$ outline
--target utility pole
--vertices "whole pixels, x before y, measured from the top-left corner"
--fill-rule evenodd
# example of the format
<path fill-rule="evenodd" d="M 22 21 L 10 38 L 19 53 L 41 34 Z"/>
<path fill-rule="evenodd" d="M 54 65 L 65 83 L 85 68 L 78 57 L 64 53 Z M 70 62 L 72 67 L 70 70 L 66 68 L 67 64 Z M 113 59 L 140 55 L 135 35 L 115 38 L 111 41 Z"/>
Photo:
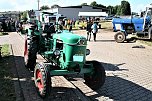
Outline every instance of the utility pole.
<path fill-rule="evenodd" d="M 37 0 L 38 4 L 38 11 L 39 9 L 39 4 L 40 0 Z"/>

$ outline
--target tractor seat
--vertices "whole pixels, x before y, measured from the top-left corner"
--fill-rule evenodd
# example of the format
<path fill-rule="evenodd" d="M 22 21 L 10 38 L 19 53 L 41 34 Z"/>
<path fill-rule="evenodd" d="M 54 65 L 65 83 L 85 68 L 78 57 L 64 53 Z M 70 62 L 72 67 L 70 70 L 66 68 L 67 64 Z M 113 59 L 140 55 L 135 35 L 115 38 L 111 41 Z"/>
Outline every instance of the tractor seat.
<path fill-rule="evenodd" d="M 54 25 L 48 26 L 50 25 L 45 25 L 44 28 L 43 33 L 47 33 L 47 37 L 52 38 L 52 34 L 55 33 L 56 33 Z"/>
<path fill-rule="evenodd" d="M 43 32 L 46 33 L 55 33 L 55 29 L 54 25 L 48 26 L 50 25 L 45 25 L 44 28 Z"/>

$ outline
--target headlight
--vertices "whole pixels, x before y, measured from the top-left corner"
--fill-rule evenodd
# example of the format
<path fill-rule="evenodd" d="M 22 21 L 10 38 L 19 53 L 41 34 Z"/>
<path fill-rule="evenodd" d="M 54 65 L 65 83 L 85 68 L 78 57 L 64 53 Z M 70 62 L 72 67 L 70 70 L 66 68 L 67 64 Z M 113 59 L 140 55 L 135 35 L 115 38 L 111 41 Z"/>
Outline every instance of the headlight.
<path fill-rule="evenodd" d="M 88 49 L 86 49 L 86 55 L 89 55 L 90 54 L 90 50 Z"/>
<path fill-rule="evenodd" d="M 79 42 L 79 45 L 84 45 L 85 44 L 85 40 L 83 39 L 82 38 Z"/>
<path fill-rule="evenodd" d="M 55 50 L 54 53 L 54 55 L 59 56 L 60 55 L 60 51 L 59 50 Z"/>

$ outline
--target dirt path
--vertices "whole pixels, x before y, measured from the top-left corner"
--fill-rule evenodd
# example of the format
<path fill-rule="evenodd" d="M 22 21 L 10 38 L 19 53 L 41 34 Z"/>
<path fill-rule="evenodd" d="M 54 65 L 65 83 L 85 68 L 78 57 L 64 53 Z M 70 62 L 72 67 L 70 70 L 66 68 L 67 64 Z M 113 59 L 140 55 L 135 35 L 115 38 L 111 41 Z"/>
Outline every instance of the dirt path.
<path fill-rule="evenodd" d="M 97 101 L 95 100 L 104 101 L 152 101 L 152 63 L 152 48 L 147 46 L 143 46 L 146 48 L 133 48 L 131 47 L 141 45 L 138 43 L 116 43 L 113 38 L 114 34 L 113 32 L 106 31 L 100 30 L 100 31 L 97 35 L 97 42 L 93 42 L 93 41 L 88 42 L 88 47 L 91 51 L 91 54 L 86 58 L 89 60 L 96 60 L 101 62 L 105 68 L 107 77 L 106 76 L 106 81 L 103 87 L 97 91 L 93 91 L 88 88 L 82 83 L 80 78 L 76 78 L 76 79 L 80 79 L 80 83 L 79 81 L 71 81 L 76 87 L 72 86 L 71 83 L 62 77 L 61 77 L 55 76 L 57 77 L 52 78 L 53 83 L 52 87 L 53 85 L 52 93 L 48 101 L 52 100 L 57 101 L 79 101 L 89 100 L 84 98 L 86 96 L 92 101 Z M 33 78 L 31 78 L 32 74 L 24 67 L 23 54 L 24 45 L 22 44 L 24 43 L 22 38 L 16 33 L 10 33 L 10 38 L 12 45 L 15 61 L 18 73 L 20 84 L 21 92 L 19 92 L 23 100 L 28 101 L 40 101 L 43 99 L 40 99 L 35 90 L 35 87 L 33 82 Z M 75 31 L 75 32 L 80 34 L 81 35 L 86 36 L 86 31 Z M 76 89 L 79 88 L 80 92 Z M 77 94 L 79 92 L 80 96 Z"/>
<path fill-rule="evenodd" d="M 89 61 L 90 60 L 95 60 L 93 59 L 100 61 L 104 66 L 105 67 L 107 76 L 106 81 L 103 87 L 99 90 L 98 94 L 100 95 L 100 94 L 106 97 L 108 97 L 114 100 L 125 101 L 136 101 L 134 100 L 143 101 L 151 101 L 152 99 L 152 47 L 146 46 L 141 47 L 143 48 L 131 48 L 134 46 L 138 46 L 142 44 L 138 43 L 116 43 L 113 38 L 113 37 L 115 33 L 102 30 L 100 30 L 100 31 L 97 35 L 97 42 L 88 42 L 88 47 L 91 51 L 91 54 L 87 57 Z M 86 36 L 86 31 L 82 31 L 80 32 L 76 32 L 82 35 Z"/>
<path fill-rule="evenodd" d="M 33 79 L 33 73 L 32 73 L 25 68 L 24 63 L 23 53 L 24 47 L 24 41 L 19 34 L 15 33 L 10 33 L 10 42 L 12 45 L 12 50 L 14 57 L 16 69 L 14 66 L 14 72 L 16 76 L 16 78 L 15 89 L 18 95 L 17 96 L 17 101 L 43 101 L 38 95 L 36 91 Z M 54 76 L 56 77 L 52 77 L 52 89 L 50 97 L 47 99 L 44 100 L 47 101 L 81 101 L 86 101 L 85 97 L 76 89 L 76 87 L 70 84 L 69 83 L 66 79 L 61 76 Z"/>

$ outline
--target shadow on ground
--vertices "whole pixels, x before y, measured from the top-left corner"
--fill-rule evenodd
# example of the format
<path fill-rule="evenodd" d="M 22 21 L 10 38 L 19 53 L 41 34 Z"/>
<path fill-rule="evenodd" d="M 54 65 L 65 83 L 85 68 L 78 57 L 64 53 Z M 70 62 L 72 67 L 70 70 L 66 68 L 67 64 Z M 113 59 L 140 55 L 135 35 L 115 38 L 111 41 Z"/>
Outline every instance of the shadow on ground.
<path fill-rule="evenodd" d="M 24 62 L 24 58 L 19 56 L 14 56 L 15 61 L 12 72 L 14 73 L 14 78 L 13 80 L 16 85 L 15 85 L 18 91 L 16 94 L 19 94 L 16 96 L 21 97 L 17 99 L 20 101 L 22 100 L 29 101 L 51 101 L 49 100 L 54 101 L 81 101 L 79 97 L 74 93 L 76 89 L 65 87 L 61 85 L 65 85 L 59 82 L 58 83 L 56 86 L 57 87 L 52 87 L 50 96 L 47 98 L 43 100 L 43 99 L 39 97 L 37 92 L 36 89 L 33 78 L 33 72 L 30 72 L 26 67 L 25 69 Z M 18 81 L 20 78 L 20 82 Z M 16 68 L 14 67 L 15 65 L 16 67 Z M 59 87 L 60 86 L 62 87 Z"/>
<path fill-rule="evenodd" d="M 128 69 L 122 69 L 118 67 L 126 64 L 126 63 L 115 64 L 105 63 L 101 62 L 101 63 L 106 71 L 128 71 Z"/>
<path fill-rule="evenodd" d="M 96 42 L 115 42 L 115 40 L 96 40 Z"/>
<path fill-rule="evenodd" d="M 100 89 L 96 91 L 97 94 L 89 96 L 88 96 L 91 100 L 92 101 L 103 101 L 100 99 L 113 99 L 115 101 L 152 101 L 152 91 L 149 90 L 131 81 L 127 80 L 127 76 L 128 77 L 123 71 L 130 71 L 127 69 L 121 69 L 118 67 L 127 64 L 125 63 L 116 64 L 104 63 L 102 61 L 102 64 L 106 71 L 111 71 L 109 72 L 116 74 L 113 72 L 119 72 L 119 75 L 107 76 L 104 84 Z M 75 77 L 69 79 L 67 80 L 73 81 L 77 80 L 76 75 Z M 92 92 L 87 92 L 87 94 L 89 94 Z"/>
<path fill-rule="evenodd" d="M 8 33 L 6 32 L 0 32 L 0 36 L 4 35 L 8 35 Z"/>
<path fill-rule="evenodd" d="M 107 76 L 106 79 L 105 83 L 102 88 L 96 91 L 98 94 L 91 96 L 89 97 L 93 100 L 96 101 L 97 99 L 98 98 L 102 96 L 107 97 L 114 100 L 115 101 L 152 101 L 152 92 L 149 90 L 135 83 L 119 77 L 109 76 Z"/>
<path fill-rule="evenodd" d="M 106 71 L 113 71 L 113 74 L 116 70 L 117 71 L 121 74 L 122 72 L 123 76 L 121 75 L 120 77 L 116 75 L 112 76 L 106 76 L 106 79 L 104 84 L 101 89 L 100 89 L 96 91 L 97 93 L 96 95 L 90 96 L 90 99 L 94 101 L 98 101 L 98 97 L 99 98 L 103 96 L 106 97 L 110 99 L 113 99 L 115 101 L 152 101 L 152 91 L 149 90 L 131 81 L 127 80 L 128 75 L 123 74 L 123 71 L 130 71 L 127 69 L 121 69 L 118 67 L 127 64 L 125 63 L 115 64 L 105 63 L 102 62 L 102 64 Z"/>
<path fill-rule="evenodd" d="M 106 79 L 105 83 L 102 88 L 96 91 L 97 93 L 97 94 L 89 96 L 89 97 L 91 100 L 92 101 L 98 101 L 98 98 L 102 97 L 106 97 L 115 101 L 152 101 L 152 92 L 149 90 L 133 82 L 123 78 L 115 76 L 107 76 Z M 23 93 L 25 97 L 29 94 L 30 96 L 30 100 L 35 101 L 42 101 L 42 100 L 38 95 L 36 92 L 35 86 L 33 80 L 31 79 L 32 73 L 27 70 L 24 66 L 24 62 L 23 57 L 19 57 L 17 56 L 15 57 L 14 57 L 18 71 L 19 77 L 21 80 L 20 82 L 22 86 L 22 93 Z M 75 99 L 76 94 L 73 94 L 75 89 L 71 88 L 63 87 L 53 87 L 51 93 L 51 94 L 48 99 L 45 100 L 48 101 L 60 101 L 62 100 L 67 101 L 78 101 L 81 99 Z M 115 65 L 107 63 L 103 63 L 103 67 L 104 65 L 106 72 L 107 70 L 112 71 L 122 71 L 124 70 L 119 69 L 118 65 L 119 66 L 126 64 L 124 63 L 117 64 Z M 26 99 L 28 101 L 29 99 L 27 98 L 23 98 Z M 89 93 L 91 92 L 86 92 Z"/>

